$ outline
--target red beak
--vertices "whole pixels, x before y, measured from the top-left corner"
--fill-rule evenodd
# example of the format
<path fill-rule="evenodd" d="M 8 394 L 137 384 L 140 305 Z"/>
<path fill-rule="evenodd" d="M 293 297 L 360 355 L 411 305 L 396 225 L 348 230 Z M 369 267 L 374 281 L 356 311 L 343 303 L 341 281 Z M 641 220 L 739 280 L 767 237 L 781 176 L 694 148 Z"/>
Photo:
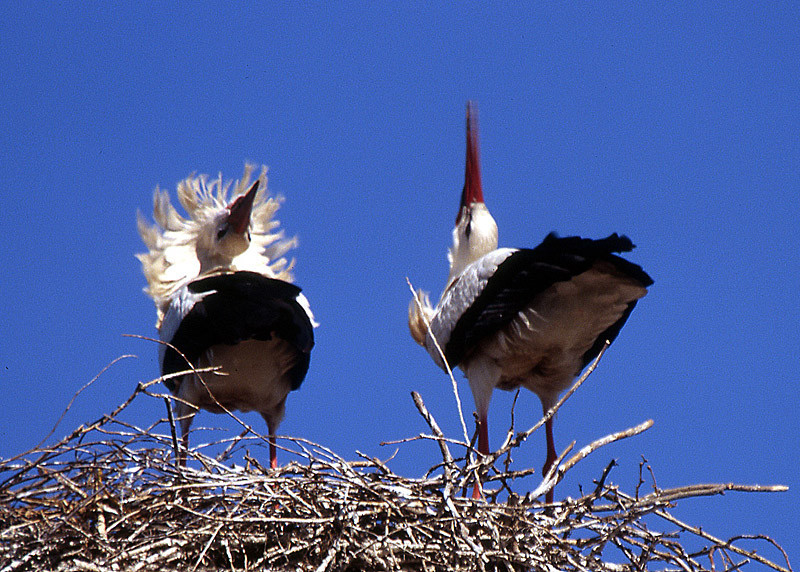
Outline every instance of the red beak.
<path fill-rule="evenodd" d="M 459 222 L 463 211 L 463 207 L 468 207 L 474 203 L 484 203 L 482 189 L 478 140 L 477 111 L 472 102 L 468 102 L 466 114 L 466 130 L 467 138 L 465 180 L 464 188 L 462 192 L 461 203 L 455 224 Z"/>
<path fill-rule="evenodd" d="M 251 212 L 254 201 L 259 185 L 259 181 L 257 180 L 245 194 L 238 197 L 228 206 L 229 213 L 228 223 L 235 233 L 244 234 L 247 230 L 249 225 Z"/>

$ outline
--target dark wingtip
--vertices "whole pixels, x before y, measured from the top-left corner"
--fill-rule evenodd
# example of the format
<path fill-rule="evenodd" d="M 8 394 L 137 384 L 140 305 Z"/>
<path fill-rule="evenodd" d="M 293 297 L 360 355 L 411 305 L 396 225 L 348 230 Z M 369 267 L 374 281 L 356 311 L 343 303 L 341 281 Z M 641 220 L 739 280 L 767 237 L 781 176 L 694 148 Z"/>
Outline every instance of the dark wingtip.
<path fill-rule="evenodd" d="M 598 252 L 617 253 L 630 252 L 636 247 L 628 236 L 615 233 L 601 239 L 588 239 L 577 236 L 559 237 L 555 231 L 548 233 L 541 246 L 550 247 L 557 245 L 563 245 L 569 248 L 578 248 Z"/>
<path fill-rule="evenodd" d="M 617 233 L 613 233 L 603 240 L 609 243 L 614 252 L 629 252 L 633 250 L 635 246 L 630 238 L 625 235 L 620 235 Z"/>
<path fill-rule="evenodd" d="M 614 253 L 624 253 L 632 251 L 636 247 L 628 236 L 615 233 L 601 239 L 587 239 L 579 236 L 559 237 L 554 231 L 547 235 L 542 243 L 536 248 L 546 252 L 559 252 L 576 254 L 587 257 L 596 258 L 613 259 L 618 268 L 640 282 L 642 286 L 647 287 L 653 284 L 653 280 L 640 266 L 620 257 L 614 255 Z"/>

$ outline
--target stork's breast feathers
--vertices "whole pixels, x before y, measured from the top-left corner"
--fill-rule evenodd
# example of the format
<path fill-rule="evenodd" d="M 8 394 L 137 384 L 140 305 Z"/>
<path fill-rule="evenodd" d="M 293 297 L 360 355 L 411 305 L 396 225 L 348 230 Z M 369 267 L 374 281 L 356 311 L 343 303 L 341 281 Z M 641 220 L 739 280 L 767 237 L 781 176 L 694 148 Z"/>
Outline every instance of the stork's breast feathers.
<path fill-rule="evenodd" d="M 286 341 L 298 354 L 297 365 L 290 373 L 293 390 L 300 386 L 308 368 L 310 352 L 314 344 L 313 324 L 303 302 L 300 288 L 290 283 L 266 277 L 256 273 L 243 271 L 217 274 L 195 280 L 184 286 L 173 298 L 160 332 L 161 338 L 176 348 L 165 348 L 161 355 L 162 375 L 188 369 L 182 354 L 195 366 L 199 357 L 210 348 L 221 345 L 233 345 L 248 340 L 270 340 L 276 336 Z"/>

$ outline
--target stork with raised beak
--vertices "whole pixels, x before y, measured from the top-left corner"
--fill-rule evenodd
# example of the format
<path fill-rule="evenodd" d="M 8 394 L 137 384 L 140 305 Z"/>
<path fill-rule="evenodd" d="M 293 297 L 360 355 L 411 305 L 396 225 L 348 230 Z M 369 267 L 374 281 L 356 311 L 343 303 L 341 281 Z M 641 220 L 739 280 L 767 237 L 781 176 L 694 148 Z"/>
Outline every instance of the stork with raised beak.
<path fill-rule="evenodd" d="M 409 327 L 413 338 L 424 347 L 440 367 L 445 367 L 434 340 L 438 342 L 450 367 L 460 367 L 468 380 L 477 408 L 478 452 L 483 455 L 489 454 L 487 415 L 493 389 L 514 390 L 522 385 L 539 396 L 545 414 L 555 405 L 559 396 L 599 353 L 606 343 L 614 340 L 639 299 L 645 296 L 653 281 L 640 267 L 616 255 L 634 249 L 629 238 L 615 234 L 599 240 L 548 235 L 540 245 L 531 249 L 498 248 L 498 226 L 484 203 L 480 173 L 476 112 L 468 102 L 466 122 L 467 141 L 465 181 L 449 254 L 450 270 L 446 286 L 436 307 L 432 307 L 425 292 L 418 291 L 409 307 Z M 553 417 L 545 423 L 547 452 L 543 473 L 547 473 L 557 457 L 553 437 Z M 481 498 L 481 485 L 476 481 L 472 498 Z M 552 488 L 546 495 L 546 502 L 553 502 Z"/>
<path fill-rule="evenodd" d="M 180 460 L 185 464 L 189 429 L 198 408 L 217 413 L 228 411 L 258 411 L 268 424 L 271 468 L 277 467 L 275 433 L 283 417 L 288 393 L 299 388 L 308 370 L 316 323 L 303 293 L 292 281 L 292 265 L 283 255 L 296 245 L 296 239 L 286 239 L 273 218 L 280 201 L 266 195 L 266 167 L 251 185 L 252 166 L 247 165 L 229 200 L 230 181 L 223 183 L 222 176 L 209 182 L 207 176 L 191 176 L 178 184 L 177 197 L 189 218 L 182 217 L 171 203 L 168 192 L 157 189 L 154 194 L 154 225 L 150 225 L 139 212 L 138 229 L 149 251 L 138 255 L 149 286 L 145 290 L 156 303 L 158 333 L 163 342 L 158 349 L 162 377 L 182 372 L 186 374 L 165 378 L 166 387 L 176 396 L 175 405 L 184 447 Z M 218 370 L 202 373 L 189 370 L 213 367 Z"/>

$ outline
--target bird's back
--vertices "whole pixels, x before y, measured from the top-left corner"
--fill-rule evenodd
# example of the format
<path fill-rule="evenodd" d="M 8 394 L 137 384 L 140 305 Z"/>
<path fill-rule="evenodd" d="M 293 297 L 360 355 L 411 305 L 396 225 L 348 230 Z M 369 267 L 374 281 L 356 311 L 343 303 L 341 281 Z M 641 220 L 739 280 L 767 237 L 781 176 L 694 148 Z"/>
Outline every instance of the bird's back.
<path fill-rule="evenodd" d="M 187 360 L 195 365 L 211 349 L 217 347 L 234 347 L 248 341 L 268 342 L 274 339 L 282 340 L 286 346 L 283 352 L 291 350 L 296 355 L 291 368 L 286 371 L 292 389 L 297 389 L 303 381 L 308 368 L 311 350 L 314 344 L 313 324 L 304 304 L 300 288 L 290 283 L 251 272 L 240 271 L 220 273 L 192 281 L 178 292 L 168 310 L 161 331 L 162 339 L 170 343 L 172 347 L 166 347 L 161 354 L 162 376 L 188 369 Z M 174 383 L 169 389 L 175 390 Z"/>
<path fill-rule="evenodd" d="M 442 317 L 449 313 L 460 316 L 448 329 L 444 319 L 431 328 L 440 343 L 451 366 L 457 365 L 479 348 L 491 343 L 506 356 L 520 354 L 530 356 L 532 348 L 560 348 L 579 357 L 578 371 L 598 353 L 607 338 L 613 340 L 638 299 L 645 295 L 652 280 L 640 267 L 614 254 L 631 250 L 633 246 L 629 238 L 615 234 L 600 240 L 571 237 L 559 238 L 551 233 L 537 248 L 515 250 L 501 249 L 488 254 L 471 265 L 444 296 L 438 310 Z"/>

